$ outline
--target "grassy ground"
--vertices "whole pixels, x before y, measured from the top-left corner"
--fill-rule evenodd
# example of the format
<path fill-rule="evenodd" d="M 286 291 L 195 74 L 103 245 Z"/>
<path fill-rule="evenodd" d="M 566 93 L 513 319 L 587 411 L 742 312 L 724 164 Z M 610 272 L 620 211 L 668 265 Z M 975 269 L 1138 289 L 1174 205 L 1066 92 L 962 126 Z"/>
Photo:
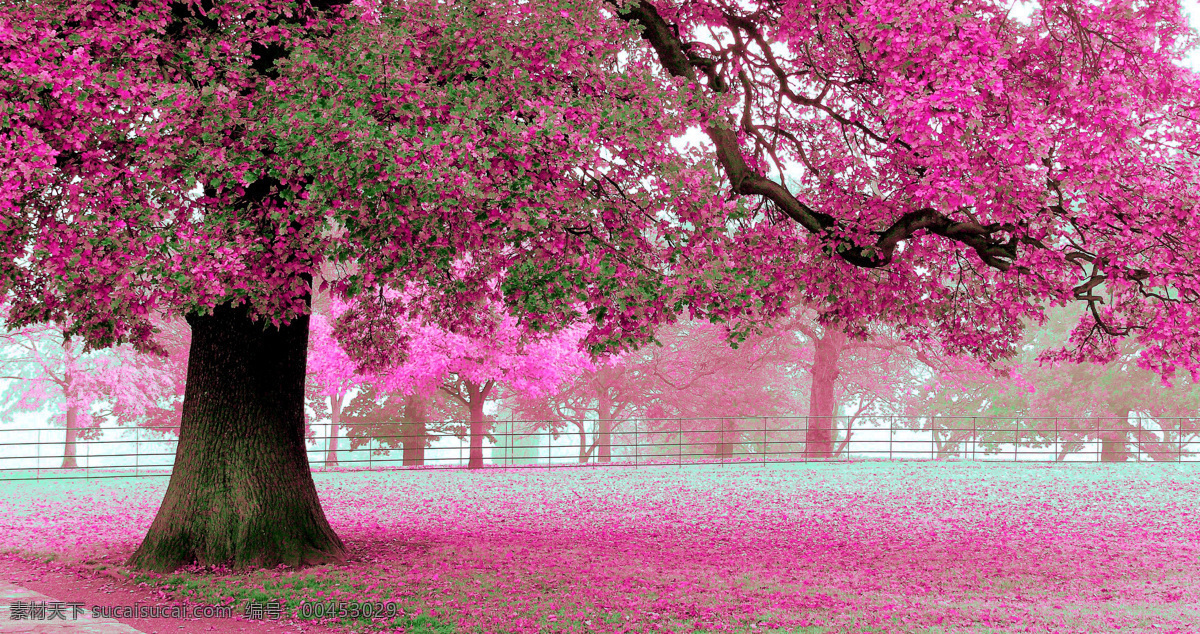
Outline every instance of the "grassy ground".
<path fill-rule="evenodd" d="M 471 632 L 1196 632 L 1200 619 L 1200 465 L 869 463 L 543 470 L 322 473 L 315 476 L 329 520 L 349 546 L 352 560 L 345 565 L 239 573 L 217 570 L 186 570 L 163 576 L 131 573 L 139 580 L 197 602 L 243 606 L 249 601 L 282 600 L 289 615 L 314 619 L 333 602 L 390 602 L 396 613 L 380 617 L 321 615 L 350 629 L 448 633 Z M 134 549 L 157 509 L 166 478 L 5 483 L 0 506 L 0 548 L 125 572 L 119 563 Z"/>

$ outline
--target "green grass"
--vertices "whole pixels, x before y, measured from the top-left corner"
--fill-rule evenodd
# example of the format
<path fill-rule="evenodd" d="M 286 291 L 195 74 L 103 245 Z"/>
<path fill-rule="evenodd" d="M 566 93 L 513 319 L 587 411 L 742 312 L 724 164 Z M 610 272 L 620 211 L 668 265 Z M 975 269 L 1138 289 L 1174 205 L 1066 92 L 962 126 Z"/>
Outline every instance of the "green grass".
<path fill-rule="evenodd" d="M 283 569 L 272 571 L 262 570 L 246 573 L 180 572 L 163 575 L 148 573 L 130 573 L 133 581 L 161 589 L 175 597 L 199 604 L 232 607 L 240 616 L 250 603 L 277 601 L 283 606 L 282 612 L 285 618 L 335 625 L 354 631 L 402 628 L 408 634 L 454 634 L 457 630 L 454 624 L 426 614 L 417 614 L 423 603 L 413 595 L 409 601 L 397 601 L 397 614 L 390 618 L 358 616 L 331 617 L 316 613 L 317 609 L 303 610 L 304 603 L 323 605 L 326 601 L 361 602 L 372 595 L 373 588 L 349 580 L 344 572 L 325 566 L 300 570 Z"/>

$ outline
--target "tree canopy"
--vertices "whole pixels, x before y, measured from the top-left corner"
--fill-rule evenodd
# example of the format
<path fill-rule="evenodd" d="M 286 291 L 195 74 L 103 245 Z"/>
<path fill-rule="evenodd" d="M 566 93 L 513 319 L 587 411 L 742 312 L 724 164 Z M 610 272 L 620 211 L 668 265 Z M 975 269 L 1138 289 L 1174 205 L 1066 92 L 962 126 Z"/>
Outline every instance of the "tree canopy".
<path fill-rule="evenodd" d="M 1179 64 L 1193 43 L 1177 2 L 1041 2 L 1025 22 L 991 1 L 731 3 L 410 2 L 401 8 L 311 0 L 74 1 L 8 4 L 0 10 L 4 185 L 0 197 L 0 289 L 15 295 L 14 324 L 59 319 L 95 347 L 128 341 L 153 349 L 149 313 L 207 312 L 222 302 L 250 303 L 253 315 L 280 324 L 303 312 L 312 277 L 323 262 L 355 263 L 357 269 L 334 284 L 344 297 L 421 283 L 424 310 L 445 327 L 472 328 L 476 310 L 498 301 L 534 328 L 556 329 L 587 314 L 594 324 L 585 342 L 596 351 L 648 341 L 655 327 L 684 313 L 734 322 L 736 335 L 802 301 L 821 305 L 851 333 L 873 319 L 893 322 L 908 336 L 991 359 L 1013 353 L 1024 320 L 1040 321 L 1047 306 L 1077 300 L 1089 305 L 1061 358 L 1109 359 L 1123 336 L 1137 336 L 1143 365 L 1164 375 L 1200 367 L 1198 289 L 1190 255 L 1200 240 L 1194 221 L 1196 75 Z M 355 358 L 385 357 L 388 347 L 365 336 Z M 380 293 L 376 318 L 401 318 L 408 306 L 389 306 Z M 707 141 L 681 149 L 677 141 L 688 130 L 701 130 Z"/>

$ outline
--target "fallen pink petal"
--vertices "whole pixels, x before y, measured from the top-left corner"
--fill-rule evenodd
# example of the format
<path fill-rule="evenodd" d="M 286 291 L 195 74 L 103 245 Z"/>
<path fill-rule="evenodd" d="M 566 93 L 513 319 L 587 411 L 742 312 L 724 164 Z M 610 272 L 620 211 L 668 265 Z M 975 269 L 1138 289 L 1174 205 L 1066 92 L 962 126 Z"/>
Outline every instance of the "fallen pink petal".
<path fill-rule="evenodd" d="M 240 605 L 257 588 L 296 585 L 291 602 L 327 600 L 397 602 L 405 616 L 394 622 L 415 632 L 427 622 L 447 623 L 457 632 L 971 632 L 981 625 L 995 632 L 1191 632 L 1200 620 L 1200 513 L 1196 466 L 899 464 L 865 462 L 833 465 L 660 467 L 579 470 L 511 469 L 479 473 L 402 471 L 319 474 L 317 480 L 329 520 L 350 547 L 350 562 L 311 569 L 207 575 L 233 591 L 224 601 Z M 166 483 L 161 479 L 117 479 L 64 486 L 54 482 L 11 483 L 0 506 L 0 547 L 30 556 L 120 567 L 145 533 Z M 189 596 L 164 576 L 146 580 L 183 599 Z"/>

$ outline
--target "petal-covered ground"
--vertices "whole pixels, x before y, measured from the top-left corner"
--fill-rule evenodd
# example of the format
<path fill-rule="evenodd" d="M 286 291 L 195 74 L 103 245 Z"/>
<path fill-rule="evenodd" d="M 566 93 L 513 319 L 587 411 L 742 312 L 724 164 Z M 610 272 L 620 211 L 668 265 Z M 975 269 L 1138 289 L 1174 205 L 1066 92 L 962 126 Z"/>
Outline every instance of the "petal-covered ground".
<path fill-rule="evenodd" d="M 353 554 L 348 565 L 242 574 L 194 571 L 149 579 L 183 598 L 224 603 L 279 597 L 299 616 L 301 601 L 396 601 L 402 613 L 372 625 L 416 632 L 1163 632 L 1200 632 L 1200 465 L 1023 465 L 871 462 L 820 465 L 538 469 L 324 473 L 315 475 L 327 515 Z M 157 509 L 166 479 L 6 483 L 0 506 L 0 548 L 78 561 L 118 562 L 134 549 Z M 367 626 L 371 620 L 345 618 L 346 626 Z M 316 616 L 310 602 L 303 616 Z"/>

